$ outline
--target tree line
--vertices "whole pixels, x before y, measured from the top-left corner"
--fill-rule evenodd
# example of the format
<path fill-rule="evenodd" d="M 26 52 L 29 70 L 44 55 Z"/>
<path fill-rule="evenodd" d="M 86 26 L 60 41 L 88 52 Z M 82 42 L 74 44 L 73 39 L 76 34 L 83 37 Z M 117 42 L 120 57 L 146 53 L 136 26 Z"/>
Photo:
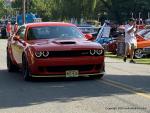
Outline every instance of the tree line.
<path fill-rule="evenodd" d="M 150 12 L 150 0 L 104 0 L 26 0 L 26 11 L 38 14 L 42 19 L 43 21 L 58 20 L 67 20 L 71 18 L 77 18 L 79 21 L 82 17 L 83 18 L 87 20 L 96 20 L 103 21 L 106 19 L 114 21 L 117 23 L 121 23 L 125 21 L 127 20 L 125 19 L 132 17 L 137 18 L 140 16 L 139 15 L 144 19 L 148 18 L 148 12 Z M 12 2 L 12 10 L 15 11 L 22 12 L 22 0 L 16 0 Z M 6 10 L 6 8 L 2 9 L 0 12 L 0 16 L 1 16 L 3 12 L 2 10 Z M 4 0 L 0 0 L 0 5 L 1 5 Z"/>

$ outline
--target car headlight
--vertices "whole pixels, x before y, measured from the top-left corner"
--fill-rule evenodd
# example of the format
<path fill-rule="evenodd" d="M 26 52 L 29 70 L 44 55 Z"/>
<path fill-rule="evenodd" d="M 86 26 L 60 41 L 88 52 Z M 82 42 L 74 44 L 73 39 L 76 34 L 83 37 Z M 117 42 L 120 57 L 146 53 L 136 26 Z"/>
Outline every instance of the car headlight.
<path fill-rule="evenodd" d="M 49 56 L 49 51 L 37 51 L 36 53 L 35 51 L 35 56 L 38 58 L 42 57 L 46 57 L 45 58 Z"/>
<path fill-rule="evenodd" d="M 103 50 L 101 49 L 97 50 L 90 50 L 90 55 L 102 55 L 103 54 Z"/>
<path fill-rule="evenodd" d="M 96 53 L 99 55 L 103 54 L 103 50 L 96 50 Z"/>
<path fill-rule="evenodd" d="M 48 57 L 49 56 L 49 52 L 47 51 L 43 51 L 42 54 L 44 57 Z"/>
<path fill-rule="evenodd" d="M 35 56 L 38 58 L 42 57 L 42 52 L 38 51 L 36 53 L 35 51 Z"/>
<path fill-rule="evenodd" d="M 90 50 L 90 55 L 95 55 L 95 50 Z"/>

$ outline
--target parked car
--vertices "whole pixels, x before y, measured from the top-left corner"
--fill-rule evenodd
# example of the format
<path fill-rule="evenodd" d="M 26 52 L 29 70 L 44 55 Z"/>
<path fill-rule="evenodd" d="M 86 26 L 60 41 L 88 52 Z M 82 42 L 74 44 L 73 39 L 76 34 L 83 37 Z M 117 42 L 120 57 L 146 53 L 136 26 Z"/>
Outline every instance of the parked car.
<path fill-rule="evenodd" d="M 140 41 L 144 41 L 145 39 L 144 40 L 144 35 L 146 35 L 149 31 L 150 33 L 150 29 L 144 29 L 136 33 L 136 37 L 138 42 Z"/>
<path fill-rule="evenodd" d="M 4 21 L 0 21 L 0 33 L 2 38 L 6 38 L 7 36 L 6 27 L 7 23 L 6 25 L 7 21 L 8 20 Z"/>
<path fill-rule="evenodd" d="M 144 30 L 143 30 L 138 33 L 137 32 L 136 38 L 137 36 L 137 49 L 135 51 L 135 56 L 134 54 L 135 58 L 141 58 L 147 55 L 150 55 L 150 29 L 146 29 Z"/>
<path fill-rule="evenodd" d="M 112 52 L 114 54 L 118 53 L 117 52 L 117 43 L 116 39 L 114 39 L 110 41 L 107 45 L 107 50 L 108 52 Z"/>
<path fill-rule="evenodd" d="M 104 59 L 104 50 L 101 45 L 95 42 L 88 41 L 85 37 L 90 35 L 83 35 L 80 31 L 75 25 L 67 23 L 61 22 L 41 22 L 39 23 L 33 23 L 22 25 L 19 29 L 17 33 L 8 39 L 7 50 L 7 63 L 8 71 L 11 72 L 15 71 L 19 69 L 22 69 L 24 79 L 29 80 L 34 77 L 72 77 L 85 76 L 96 77 L 101 78 L 103 75 L 105 70 Z"/>
<path fill-rule="evenodd" d="M 117 40 L 116 42 L 118 36 L 122 35 L 122 32 L 118 31 L 116 27 L 116 26 L 111 27 L 110 25 L 105 23 L 98 32 L 96 36 L 94 33 L 94 36 L 92 33 L 93 37 L 96 37 L 95 39 L 97 40 L 94 40 L 98 43 L 99 43 L 103 46 L 106 51 L 111 52 L 114 54 L 116 54 L 117 50 Z M 100 36 L 97 37 L 97 36 L 98 34 Z"/>
<path fill-rule="evenodd" d="M 3 26 L 1 29 L 1 36 L 2 38 L 6 38 L 7 36 L 6 26 Z"/>
<path fill-rule="evenodd" d="M 99 39 L 98 42 L 98 43 L 102 44 L 106 44 L 110 43 L 113 39 L 114 38 L 108 37 L 103 38 L 105 37 L 103 37 Z"/>
<path fill-rule="evenodd" d="M 89 25 L 82 25 L 78 26 L 80 25 L 76 26 L 82 31 L 80 32 L 87 34 L 85 33 L 89 33 L 93 34 L 98 33 L 98 32 L 100 28 L 101 27 L 96 27 Z"/>

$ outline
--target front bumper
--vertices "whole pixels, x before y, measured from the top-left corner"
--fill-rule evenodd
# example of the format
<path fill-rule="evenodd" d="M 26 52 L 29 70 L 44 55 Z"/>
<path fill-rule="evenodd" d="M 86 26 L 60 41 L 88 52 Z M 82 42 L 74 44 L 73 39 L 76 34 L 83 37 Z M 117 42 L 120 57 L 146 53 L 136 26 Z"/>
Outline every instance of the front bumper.
<path fill-rule="evenodd" d="M 47 78 L 60 77 L 66 77 L 66 75 L 31 75 L 31 77 L 38 78 Z M 86 74 L 82 74 L 78 75 L 79 77 L 84 76 L 82 77 L 88 76 L 92 76 L 105 74 L 105 71 L 100 73 Z"/>
<path fill-rule="evenodd" d="M 102 74 L 105 72 L 104 56 L 99 56 L 101 57 L 87 57 L 65 58 L 57 58 L 39 59 L 35 59 L 33 60 L 35 61 L 30 64 L 29 65 L 30 72 L 33 78 L 34 77 L 65 77 L 66 75 L 66 71 L 71 70 L 78 70 L 79 72 L 79 76 L 95 75 Z"/>

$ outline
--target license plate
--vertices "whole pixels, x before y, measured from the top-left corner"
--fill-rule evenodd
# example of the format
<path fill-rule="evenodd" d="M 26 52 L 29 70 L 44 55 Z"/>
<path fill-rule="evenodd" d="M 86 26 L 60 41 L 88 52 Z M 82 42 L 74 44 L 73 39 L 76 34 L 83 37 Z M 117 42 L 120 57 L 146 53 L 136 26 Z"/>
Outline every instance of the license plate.
<path fill-rule="evenodd" d="M 78 77 L 79 75 L 79 71 L 77 70 L 68 70 L 66 71 L 66 75 L 67 79 L 69 77 Z"/>

